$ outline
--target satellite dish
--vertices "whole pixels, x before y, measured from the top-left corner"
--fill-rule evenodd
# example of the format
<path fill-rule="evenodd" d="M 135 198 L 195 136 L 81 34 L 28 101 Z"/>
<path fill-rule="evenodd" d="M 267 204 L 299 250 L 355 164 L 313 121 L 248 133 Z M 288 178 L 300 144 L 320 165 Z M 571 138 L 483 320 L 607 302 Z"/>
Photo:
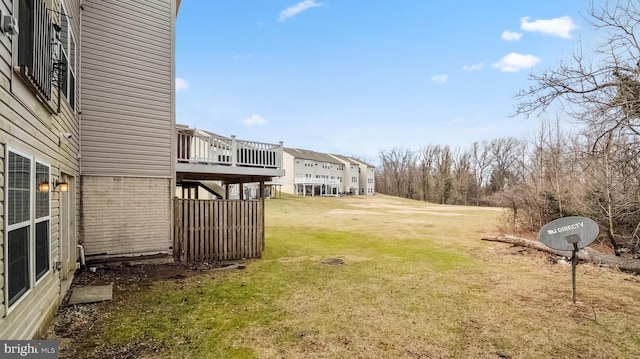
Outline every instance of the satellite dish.
<path fill-rule="evenodd" d="M 592 243 L 597 237 L 599 233 L 599 225 L 594 221 L 585 217 L 572 216 L 557 219 L 543 226 L 539 233 L 539 237 L 540 241 L 549 247 L 558 250 L 571 251 L 583 248 Z"/>

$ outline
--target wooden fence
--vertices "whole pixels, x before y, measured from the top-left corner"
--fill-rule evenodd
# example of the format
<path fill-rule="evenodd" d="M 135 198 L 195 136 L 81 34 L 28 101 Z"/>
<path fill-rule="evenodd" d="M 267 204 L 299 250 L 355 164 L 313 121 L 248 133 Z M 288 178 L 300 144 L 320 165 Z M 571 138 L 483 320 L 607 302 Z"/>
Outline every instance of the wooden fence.
<path fill-rule="evenodd" d="M 211 200 L 183 199 L 175 198 L 174 203 L 175 224 L 174 229 L 174 260 L 184 262 L 193 261 L 236 260 L 247 258 L 260 258 L 264 249 L 264 199 L 248 200 Z"/>

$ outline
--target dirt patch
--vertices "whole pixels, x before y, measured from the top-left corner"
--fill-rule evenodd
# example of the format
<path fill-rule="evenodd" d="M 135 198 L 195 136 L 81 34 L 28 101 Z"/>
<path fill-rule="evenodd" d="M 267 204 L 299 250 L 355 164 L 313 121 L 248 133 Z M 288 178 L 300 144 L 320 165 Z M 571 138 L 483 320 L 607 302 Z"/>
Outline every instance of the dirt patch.
<path fill-rule="evenodd" d="M 100 285 L 112 283 L 150 283 L 158 280 L 167 279 L 174 279 L 174 277 L 186 277 L 204 273 L 214 269 L 232 265 L 238 262 L 196 262 L 187 264 L 177 263 L 155 264 L 147 265 L 143 264 L 137 265 L 120 265 L 108 266 L 96 269 L 95 273 L 88 271 L 83 271 L 77 272 L 74 278 L 73 286 L 90 285 Z"/>
<path fill-rule="evenodd" d="M 87 333 L 100 333 L 102 329 L 98 326 L 109 313 L 110 306 L 115 302 L 126 302 L 131 294 L 146 289 L 158 280 L 173 280 L 180 281 L 187 278 L 207 273 L 227 267 L 235 269 L 240 267 L 237 262 L 199 262 L 184 264 L 176 263 L 127 266 L 112 266 L 96 269 L 95 273 L 86 270 L 78 271 L 75 275 L 73 283 L 57 313 L 54 322 L 47 332 L 46 339 L 59 341 L 60 358 L 154 358 L 161 349 L 159 344 L 148 341 L 144 343 L 130 343 L 123 347 L 102 347 L 102 343 L 87 343 Z M 104 285 L 113 283 L 114 291 L 114 302 L 108 302 L 88 304 L 66 305 L 73 288 L 90 285 Z"/>

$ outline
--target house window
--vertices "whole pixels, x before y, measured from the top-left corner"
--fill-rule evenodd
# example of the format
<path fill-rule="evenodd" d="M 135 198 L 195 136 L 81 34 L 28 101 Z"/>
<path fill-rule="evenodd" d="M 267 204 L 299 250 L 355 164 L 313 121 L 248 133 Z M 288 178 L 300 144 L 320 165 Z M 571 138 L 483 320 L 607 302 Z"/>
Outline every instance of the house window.
<path fill-rule="evenodd" d="M 40 184 L 50 184 L 50 167 L 33 159 L 32 157 L 8 149 L 6 168 L 7 178 L 7 200 L 6 204 L 7 232 L 7 244 L 6 248 L 7 268 L 5 280 L 7 284 L 6 301 L 10 306 L 20 299 L 35 283 L 39 279 L 43 277 L 50 269 L 50 198 L 49 187 L 44 191 L 39 191 Z"/>
<path fill-rule="evenodd" d="M 72 109 L 76 109 L 76 93 L 77 85 L 76 81 L 77 67 L 77 47 L 72 29 L 69 22 L 69 19 L 64 8 L 61 3 L 60 12 L 60 46 L 59 51 L 60 57 L 60 61 L 66 65 L 66 77 L 59 79 L 61 86 L 61 93 L 64 95 Z"/>
<path fill-rule="evenodd" d="M 7 236 L 8 241 L 7 250 L 7 267 L 8 301 L 10 306 L 30 288 L 29 269 L 30 203 L 30 195 L 31 159 L 9 151 L 7 167 L 8 180 L 7 187 L 8 194 L 7 203 L 7 217 L 8 221 Z"/>
<path fill-rule="evenodd" d="M 22 76 L 36 93 L 46 101 L 51 100 L 52 66 L 52 42 L 53 26 L 48 14 L 44 0 L 18 0 L 18 25 L 20 30 L 18 36 L 18 65 Z"/>
<path fill-rule="evenodd" d="M 36 280 L 40 279 L 49 269 L 50 262 L 49 257 L 50 250 L 49 246 L 50 240 L 49 236 L 50 220 L 50 192 L 38 190 L 40 184 L 45 183 L 50 183 L 50 171 L 49 166 L 36 162 L 35 183 L 35 260 L 35 270 Z"/>

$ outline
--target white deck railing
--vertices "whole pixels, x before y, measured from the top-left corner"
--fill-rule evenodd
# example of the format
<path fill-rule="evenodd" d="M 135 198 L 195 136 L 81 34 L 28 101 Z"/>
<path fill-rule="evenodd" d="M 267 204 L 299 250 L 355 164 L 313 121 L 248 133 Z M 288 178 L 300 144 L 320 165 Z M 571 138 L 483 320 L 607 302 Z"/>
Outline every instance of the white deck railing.
<path fill-rule="evenodd" d="M 178 131 L 177 158 L 177 163 L 187 163 L 217 165 L 242 166 L 272 168 L 282 168 L 283 148 L 283 142 L 276 144 L 272 144 L 252 141 L 238 140 L 233 136 L 227 138 L 198 135 L 188 132 Z"/>
<path fill-rule="evenodd" d="M 294 184 L 310 184 L 331 185 L 340 185 L 341 181 L 336 179 L 314 178 L 300 177 L 296 177 L 294 180 Z"/>

